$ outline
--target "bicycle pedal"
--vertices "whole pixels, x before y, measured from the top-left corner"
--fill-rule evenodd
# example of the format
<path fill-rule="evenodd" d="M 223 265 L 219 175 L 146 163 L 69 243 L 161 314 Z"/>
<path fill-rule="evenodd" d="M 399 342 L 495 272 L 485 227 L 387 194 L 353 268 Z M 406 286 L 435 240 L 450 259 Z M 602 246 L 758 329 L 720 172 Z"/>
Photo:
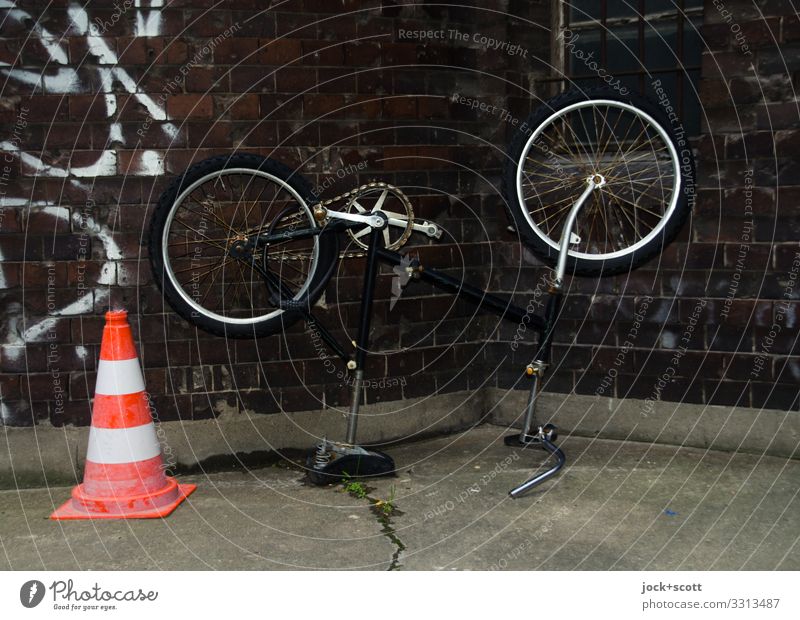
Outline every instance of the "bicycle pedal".
<path fill-rule="evenodd" d="M 537 433 L 524 435 L 523 433 L 511 435 L 504 438 L 505 445 L 513 447 L 524 447 L 533 444 L 541 444 L 544 439 L 550 442 L 556 441 L 558 437 L 558 430 L 555 425 L 548 423 L 538 428 Z"/>
<path fill-rule="evenodd" d="M 533 444 L 537 444 L 541 443 L 541 438 L 537 435 L 524 435 L 521 433 L 518 433 L 504 437 L 504 445 L 512 447 L 525 447 Z"/>
<path fill-rule="evenodd" d="M 354 478 L 375 477 L 393 475 L 396 469 L 394 461 L 388 454 L 375 450 L 371 450 L 358 446 L 344 446 L 327 442 L 326 447 L 319 446 L 308 453 L 306 462 L 307 476 L 311 483 L 319 486 L 336 483 L 347 477 Z"/>

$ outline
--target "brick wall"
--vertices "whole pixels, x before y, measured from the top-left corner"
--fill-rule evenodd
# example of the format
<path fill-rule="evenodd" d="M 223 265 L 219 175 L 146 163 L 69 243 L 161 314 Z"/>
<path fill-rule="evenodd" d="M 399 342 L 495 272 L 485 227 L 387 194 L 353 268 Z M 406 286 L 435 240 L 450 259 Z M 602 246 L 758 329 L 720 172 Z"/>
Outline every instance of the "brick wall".
<path fill-rule="evenodd" d="M 648 399 L 797 410 L 800 363 L 797 338 L 800 223 L 794 212 L 799 182 L 796 149 L 800 116 L 795 90 L 799 67 L 797 18 L 782 1 L 735 1 L 704 3 L 702 73 L 699 90 L 704 114 L 701 137 L 692 140 L 697 166 L 697 200 L 693 218 L 661 258 L 628 275 L 598 281 L 576 280 L 561 323 L 567 329 L 559 333 L 561 361 L 550 381 L 553 390 L 644 399 L 642 414 L 649 413 Z M 637 313 L 643 325 L 637 330 Z"/>
<path fill-rule="evenodd" d="M 704 8 L 702 75 L 699 88 L 704 114 L 702 135 L 692 140 L 697 166 L 697 200 L 693 219 L 659 259 L 630 274 L 596 281 L 589 279 L 573 280 L 556 337 L 555 362 L 545 388 L 554 391 L 643 399 L 641 414 L 647 416 L 654 400 L 795 410 L 800 406 L 800 364 L 797 327 L 800 316 L 800 221 L 794 212 L 800 182 L 797 154 L 800 114 L 795 93 L 800 67 L 797 17 L 785 2 L 735 0 L 724 2 L 706 1 Z M 522 345 L 513 356 L 518 365 L 503 364 L 497 375 L 499 387 L 520 387 L 519 371 L 534 347 Z M 492 361 L 503 359 L 518 327 L 506 324 L 499 329 L 499 342 L 491 345 Z M 520 281 L 534 283 L 541 270 L 523 266 Z M 507 282 L 515 282 L 516 269 L 507 275 Z M 523 250 L 522 264 L 530 264 Z"/>
<path fill-rule="evenodd" d="M 44 3 L 20 3 L 3 22 L 1 53 L 9 68 L 3 70 L 3 122 L 9 129 L 1 243 L 3 262 L 2 394 L 4 423 L 17 426 L 47 419 L 54 424 L 88 424 L 103 312 L 110 306 L 126 306 L 131 315 L 155 409 L 161 420 L 202 418 L 237 409 L 268 412 L 316 409 L 348 402 L 347 385 L 327 371 L 308 332 L 298 325 L 285 335 L 254 342 L 226 341 L 198 332 L 165 307 L 152 281 L 142 241 L 151 206 L 171 176 L 206 156 L 238 150 L 272 156 L 301 169 L 315 185 L 326 183 L 328 196 L 374 178 L 410 188 L 417 212 L 446 226 L 450 238 L 422 250 L 429 262 L 479 272 L 490 240 L 502 234 L 503 216 L 480 173 L 496 176 L 497 148 L 506 142 L 506 126 L 449 100 L 455 92 L 503 105 L 512 84 L 523 84 L 541 67 L 518 56 L 502 58 L 477 44 L 453 39 L 416 41 L 400 31 L 441 29 L 473 33 L 478 19 L 481 33 L 503 41 L 517 24 L 496 13 L 451 7 L 403 7 L 381 2 L 290 2 L 260 13 L 253 2 L 212 3 L 195 0 L 139 9 L 123 3 L 107 9 L 50 6 L 36 22 Z M 382 279 L 374 322 L 375 346 L 390 351 L 413 346 L 412 351 L 371 357 L 370 375 L 403 378 L 391 387 L 370 394 L 369 399 L 395 399 L 463 388 L 478 378 L 453 369 L 483 355 L 480 343 L 485 321 L 462 304 L 417 288 L 388 316 L 390 273 Z M 318 312 L 335 333 L 349 341 L 355 328 L 362 264 L 350 258 L 325 296 L 329 307 Z M 528 21 L 548 12 L 540 3 L 520 3 L 512 9 Z M 540 28 L 527 36 L 526 45 L 548 48 Z M 488 224 L 485 234 L 476 226 L 482 218 Z"/>
<path fill-rule="evenodd" d="M 520 304 L 539 303 L 536 286 L 545 270 L 508 234 L 498 191 L 498 174 L 513 119 L 526 114 L 548 68 L 550 2 L 480 2 L 482 8 L 397 5 L 393 2 L 297 0 L 264 11 L 248 0 L 173 2 L 147 9 L 120 2 L 99 8 L 31 0 L 6 11 L 0 34 L 3 138 L 0 309 L 2 423 L 88 424 L 103 312 L 111 305 L 129 309 L 155 411 L 161 420 L 204 418 L 245 409 L 263 413 L 329 408 L 349 402 L 348 387 L 319 359 L 311 334 L 298 324 L 285 334 L 255 342 L 222 340 L 195 330 L 166 307 L 152 282 L 143 242 L 150 209 L 170 177 L 194 161 L 233 150 L 271 155 L 300 170 L 329 196 L 376 178 L 406 188 L 418 214 L 446 227 L 446 239 L 419 248 L 426 263 L 515 297 Z M 788 83 L 796 68 L 781 64 L 800 27 L 778 3 L 761 3 L 765 17 L 729 2 L 753 55 L 744 58 L 730 26 L 709 2 L 704 33 L 713 52 L 704 54 L 703 95 L 711 131 L 697 140 L 699 192 L 695 219 L 658 262 L 622 278 L 573 281 L 560 323 L 549 390 L 647 398 L 695 402 L 797 408 L 798 357 L 794 357 L 796 302 L 783 299 L 800 233 L 791 212 L 795 164 L 789 156 L 798 116 Z M 519 376 L 535 347 L 519 340 L 518 328 L 422 285 L 409 289 L 390 311 L 391 273 L 381 277 L 373 324 L 374 348 L 367 371 L 370 377 L 396 379 L 389 388 L 368 391 L 368 400 L 391 400 L 489 385 L 525 387 Z M 363 264 L 347 258 L 326 294 L 320 318 L 346 341 L 354 336 Z M 743 263 L 739 245 L 746 226 L 744 170 L 752 165 L 753 230 Z M 674 375 L 659 383 L 694 316 L 700 318 Z M 518 44 L 523 52 L 493 52 L 450 31 Z M 509 117 L 481 112 L 451 100 L 456 93 L 508 110 Z M 405 31 L 444 30 L 443 39 L 409 40 Z M 644 324 L 626 350 L 638 311 Z M 766 344 L 779 314 L 784 327 Z"/>
<path fill-rule="evenodd" d="M 800 63 L 798 41 L 800 29 L 796 14 L 783 2 L 770 0 L 753 2 L 735 1 L 723 3 L 706 2 L 704 35 L 710 50 L 703 54 L 701 97 L 707 117 L 703 124 L 704 136 L 698 142 L 698 199 L 689 264 L 700 273 L 686 283 L 709 297 L 704 349 L 714 354 L 723 367 L 703 377 L 703 402 L 797 410 L 800 379 L 798 335 L 800 223 L 795 212 L 800 182 L 796 153 L 800 115 L 795 91 Z"/>

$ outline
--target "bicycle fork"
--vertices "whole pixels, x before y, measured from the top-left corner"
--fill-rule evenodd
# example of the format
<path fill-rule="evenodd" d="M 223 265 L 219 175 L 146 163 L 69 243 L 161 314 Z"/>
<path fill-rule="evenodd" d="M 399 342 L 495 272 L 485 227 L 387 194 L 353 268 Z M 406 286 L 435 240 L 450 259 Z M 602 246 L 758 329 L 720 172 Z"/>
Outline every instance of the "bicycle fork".
<path fill-rule="evenodd" d="M 596 174 L 586 179 L 586 187 L 572 207 L 566 219 L 560 240 L 558 260 L 553 281 L 548 291 L 549 297 L 545 313 L 545 323 L 542 332 L 542 339 L 537 359 L 527 366 L 526 374 L 532 378 L 532 382 L 526 406 L 521 433 L 505 437 L 505 445 L 516 447 L 527 447 L 533 445 L 539 445 L 556 459 L 556 463 L 549 469 L 529 479 L 511 490 L 508 494 L 513 498 L 517 498 L 558 473 L 567 461 L 563 451 L 553 443 L 557 438 L 557 429 L 553 424 L 535 425 L 535 408 L 545 370 L 549 364 L 554 326 L 563 300 L 563 289 L 569 246 L 580 242 L 580 238 L 572 232 L 579 212 L 593 191 L 605 185 L 606 181 L 602 175 Z"/>
<path fill-rule="evenodd" d="M 383 244 L 383 231 L 389 224 L 387 216 L 381 212 L 376 212 L 372 215 L 378 219 L 370 223 L 371 228 L 362 295 L 359 326 L 354 357 L 346 363 L 349 371 L 353 371 L 352 398 L 347 420 L 346 438 L 344 443 L 328 441 L 325 437 L 307 459 L 309 479 L 316 484 L 322 484 L 335 482 L 346 476 L 379 476 L 394 473 L 395 463 L 389 455 L 379 451 L 364 448 L 356 443 L 359 410 L 364 393 L 364 372 L 369 344 L 369 340 L 375 285 L 378 273 L 378 253 Z"/>

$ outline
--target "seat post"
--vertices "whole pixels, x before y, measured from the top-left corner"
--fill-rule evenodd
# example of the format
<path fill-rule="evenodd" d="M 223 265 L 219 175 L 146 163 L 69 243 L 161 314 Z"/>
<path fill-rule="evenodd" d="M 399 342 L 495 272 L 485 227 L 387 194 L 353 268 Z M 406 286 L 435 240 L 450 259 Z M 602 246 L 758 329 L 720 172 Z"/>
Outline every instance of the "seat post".
<path fill-rule="evenodd" d="M 536 360 L 527 366 L 526 373 L 532 380 L 524 417 L 522 432 L 505 437 L 505 444 L 514 447 L 527 447 L 533 444 L 538 444 L 556 459 L 556 464 L 544 472 L 533 477 L 510 491 L 510 496 L 515 499 L 555 475 L 564 465 L 566 461 L 565 453 L 553 443 L 557 437 L 557 429 L 553 424 L 539 425 L 535 423 L 535 407 L 541 388 L 540 383 L 550 358 L 554 327 L 563 299 L 563 288 L 569 248 L 573 243 L 579 243 L 580 239 L 573 231 L 578 214 L 593 191 L 606 183 L 605 178 L 600 175 L 594 175 L 586 179 L 586 187 L 571 208 L 567 216 L 561 235 L 558 258 L 553 281 L 548 289 L 549 297 L 545 312 L 545 324 Z"/>
<path fill-rule="evenodd" d="M 307 474 L 312 483 L 320 485 L 333 483 L 346 477 L 357 477 L 391 475 L 395 470 L 395 463 L 389 455 L 377 450 L 365 448 L 357 444 L 358 416 L 363 393 L 365 365 L 368 351 L 371 320 L 376 282 L 378 273 L 378 250 L 383 247 L 384 233 L 388 224 L 388 218 L 384 213 L 377 211 L 371 215 L 381 219 L 370 223 L 372 228 L 367 252 L 361 303 L 359 328 L 356 343 L 356 350 L 352 359 L 348 361 L 347 368 L 354 373 L 352 388 L 352 402 L 347 417 L 346 439 L 344 443 L 328 441 L 325 437 L 307 457 Z"/>
<path fill-rule="evenodd" d="M 363 378 L 369 344 L 369 339 L 376 281 L 378 270 L 378 249 L 383 246 L 383 233 L 389 221 L 382 212 L 375 212 L 382 217 L 383 227 L 373 227 L 369 236 L 369 246 L 367 252 L 361 302 L 359 328 L 354 359 L 347 367 L 354 371 L 354 379 L 352 391 L 352 400 L 347 422 L 346 443 L 355 446 L 359 408 L 363 394 Z"/>

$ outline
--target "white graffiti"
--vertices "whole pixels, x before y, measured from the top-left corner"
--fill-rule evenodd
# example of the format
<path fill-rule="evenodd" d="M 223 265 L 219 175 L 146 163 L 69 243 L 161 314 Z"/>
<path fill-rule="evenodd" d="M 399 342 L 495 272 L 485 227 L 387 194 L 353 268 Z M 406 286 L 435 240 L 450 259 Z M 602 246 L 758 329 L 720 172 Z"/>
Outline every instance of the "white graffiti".
<path fill-rule="evenodd" d="M 91 28 L 89 16 L 84 8 L 77 4 L 70 7 L 68 11 L 75 33 L 86 38 L 89 52 L 101 66 L 95 66 L 106 105 L 106 114 L 110 119 L 117 111 L 116 96 L 113 92 L 115 83 L 119 84 L 144 107 L 154 120 L 167 121 L 165 108 L 138 87 L 137 83 L 123 67 L 117 66 L 118 57 L 103 37 L 92 34 L 97 28 Z M 40 89 L 47 94 L 73 94 L 82 92 L 78 72 L 73 68 L 58 68 L 54 74 L 48 74 L 38 71 L 13 67 L 0 70 L 8 78 Z M 112 150 L 104 150 L 95 164 L 84 167 L 72 167 L 62 168 L 42 161 L 34 154 L 20 152 L 20 156 L 36 176 L 64 177 L 69 176 L 92 177 L 116 174 L 116 153 Z M 67 64 L 67 54 L 61 40 L 42 27 L 24 10 L 14 8 L 7 13 L 7 18 L 21 22 L 28 20 L 34 22 L 33 32 L 44 45 L 54 63 Z M 161 15 L 159 10 L 141 11 L 137 12 L 137 36 L 157 36 L 161 30 Z M 120 123 L 110 123 L 108 143 L 117 142 L 124 144 Z M 174 138 L 179 131 L 173 123 L 165 122 L 159 126 L 168 138 Z M 163 0 L 151 0 L 147 9 L 160 8 L 163 4 Z M 145 158 L 152 162 L 155 153 L 145 150 Z M 137 0 L 134 5 L 141 7 L 145 2 Z M 6 150 L 6 142 L 0 146 Z M 150 168 L 158 174 L 158 168 Z"/>
<path fill-rule="evenodd" d="M 99 94 L 103 96 L 107 118 L 112 119 L 117 111 L 117 99 L 114 89 L 119 86 L 143 106 L 170 140 L 178 134 L 178 128 L 168 121 L 164 106 L 142 91 L 132 76 L 118 64 L 118 56 L 103 34 L 130 10 L 135 10 L 135 36 L 158 36 L 162 34 L 162 14 L 163 0 L 119 0 L 115 5 L 115 11 L 105 22 L 96 17 L 93 21 L 86 9 L 75 2 L 67 9 L 71 24 L 67 32 L 57 35 L 49 31 L 32 15 L 8 0 L 0 0 L 0 8 L 6 9 L 4 19 L 24 24 L 30 29 L 30 37 L 41 43 L 49 57 L 48 66 L 41 70 L 0 64 L 0 72 L 6 79 L 30 86 L 38 93 L 64 95 L 86 92 L 76 68 L 62 66 L 69 64 L 67 36 L 84 36 L 93 64 L 83 66 L 97 72 Z M 14 141 L 2 141 L 0 149 L 19 158 L 24 176 L 65 178 L 84 193 L 88 204 L 92 201 L 92 185 L 78 180 L 129 173 L 152 176 L 164 173 L 163 157 L 155 151 L 144 151 L 138 161 L 128 170 L 118 170 L 117 152 L 108 148 L 101 150 L 96 160 L 88 165 L 76 166 L 48 162 L 44 153 L 27 151 Z M 51 317 L 91 313 L 97 305 L 108 302 L 110 290 L 101 288 L 81 295 L 77 300 L 50 311 L 50 316 L 27 326 L 22 307 L 6 307 L 7 313 L 19 315 L 8 317 L 8 329 L 5 344 L 20 344 L 39 340 L 54 327 L 56 319 Z M 71 218 L 73 229 L 98 240 L 102 245 L 106 261 L 102 266 L 96 284 L 113 285 L 116 271 L 115 261 L 123 258 L 123 253 L 113 238 L 112 229 L 76 211 Z M 125 144 L 121 124 L 109 121 L 107 144 Z M 32 201 L 23 197 L 3 196 L 3 206 L 39 206 L 42 201 Z M 54 218 L 69 218 L 67 209 L 59 207 L 41 209 Z"/>

